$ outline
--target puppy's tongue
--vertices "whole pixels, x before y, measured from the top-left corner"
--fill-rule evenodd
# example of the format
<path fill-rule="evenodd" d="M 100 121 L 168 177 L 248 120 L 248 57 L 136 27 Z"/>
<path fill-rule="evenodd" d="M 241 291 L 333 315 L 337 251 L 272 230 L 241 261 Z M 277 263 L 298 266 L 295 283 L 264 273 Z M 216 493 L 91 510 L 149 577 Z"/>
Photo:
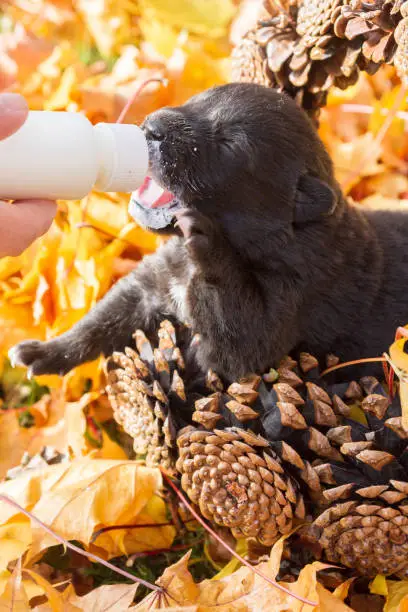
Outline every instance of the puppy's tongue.
<path fill-rule="evenodd" d="M 175 212 L 180 208 L 180 204 L 171 192 L 167 191 L 160 186 L 150 177 L 146 177 L 141 187 L 133 193 L 129 205 L 129 213 L 140 226 L 152 230 L 161 230 L 171 225 L 174 219 Z"/>
<path fill-rule="evenodd" d="M 175 198 L 171 192 L 167 191 L 159 185 L 150 177 L 146 177 L 142 185 L 134 194 L 135 198 L 141 206 L 151 209 L 159 208 L 168 205 Z"/>

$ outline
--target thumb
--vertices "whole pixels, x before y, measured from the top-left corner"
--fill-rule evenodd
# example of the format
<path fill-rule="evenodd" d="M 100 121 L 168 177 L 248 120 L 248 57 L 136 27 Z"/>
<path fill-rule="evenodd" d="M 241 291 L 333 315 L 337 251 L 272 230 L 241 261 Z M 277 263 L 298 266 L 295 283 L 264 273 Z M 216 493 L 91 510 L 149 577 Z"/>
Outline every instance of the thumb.
<path fill-rule="evenodd" d="M 15 133 L 24 123 L 28 114 L 28 108 L 26 100 L 21 95 L 12 93 L 2 93 L 0 96 L 0 141 Z"/>

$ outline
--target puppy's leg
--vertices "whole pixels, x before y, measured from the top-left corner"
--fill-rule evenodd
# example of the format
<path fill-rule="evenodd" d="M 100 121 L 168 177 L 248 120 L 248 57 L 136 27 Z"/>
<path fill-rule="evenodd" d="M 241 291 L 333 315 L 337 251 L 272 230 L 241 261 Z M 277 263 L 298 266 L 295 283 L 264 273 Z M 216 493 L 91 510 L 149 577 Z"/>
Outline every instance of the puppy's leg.
<path fill-rule="evenodd" d="M 185 210 L 178 214 L 178 224 L 185 238 L 185 245 L 196 268 L 188 287 L 188 306 L 193 327 L 202 337 L 197 349 L 197 358 L 201 367 L 205 369 L 212 367 L 220 374 L 230 377 L 240 376 L 259 367 L 259 338 L 256 332 L 257 324 L 265 320 L 265 306 L 260 288 L 255 277 L 246 270 L 242 261 L 220 229 L 208 218 L 195 211 Z"/>
<path fill-rule="evenodd" d="M 10 357 L 14 364 L 28 366 L 30 374 L 64 374 L 79 364 L 92 360 L 102 353 L 108 355 L 117 350 L 122 350 L 127 344 L 131 344 L 134 331 L 140 327 L 148 332 L 154 327 L 155 321 L 162 311 L 169 313 L 165 299 L 168 292 L 163 285 L 163 280 L 169 276 L 166 270 L 166 259 L 157 253 L 144 260 L 139 266 L 137 270 L 118 282 L 90 312 L 67 332 L 56 338 L 46 342 L 34 341 L 24 341 L 10 350 Z M 162 274 L 158 277 L 159 269 Z"/>

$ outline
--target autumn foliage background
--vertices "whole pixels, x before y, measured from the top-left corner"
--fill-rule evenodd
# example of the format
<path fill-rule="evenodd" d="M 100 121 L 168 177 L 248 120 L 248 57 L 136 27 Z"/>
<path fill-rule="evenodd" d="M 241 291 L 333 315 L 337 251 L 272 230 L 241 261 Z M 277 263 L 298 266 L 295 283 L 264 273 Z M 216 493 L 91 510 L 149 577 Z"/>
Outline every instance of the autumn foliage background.
<path fill-rule="evenodd" d="M 176 534 L 173 525 L 111 531 L 94 538 L 95 531 L 104 526 L 168 522 L 168 511 L 161 495 L 161 473 L 128 460 L 127 448 L 112 429 L 112 412 L 104 394 L 104 365 L 102 359 L 80 367 L 64 377 L 41 377 L 29 382 L 23 370 L 11 370 L 6 351 L 17 342 L 29 338 L 51 338 L 68 329 L 85 314 L 119 277 L 133 269 L 144 255 L 157 249 L 160 239 L 141 230 L 127 214 L 128 195 L 92 193 L 80 202 L 59 202 L 59 212 L 51 230 L 19 257 L 0 259 L 0 353 L 1 357 L 0 456 L 0 481 L 14 468 L 49 445 L 66 454 L 67 460 L 50 466 L 37 455 L 36 471 L 27 469 L 18 478 L 0 483 L 0 494 L 10 496 L 68 541 L 74 540 L 104 559 L 170 547 Z M 255 20 L 260 2 L 229 0 L 13 0 L 0 3 L 0 91 L 18 91 L 27 98 L 30 108 L 84 113 L 92 122 L 116 121 L 123 107 L 146 79 L 156 78 L 141 91 L 125 117 L 128 122 L 141 122 L 146 114 L 164 105 L 178 105 L 201 90 L 230 80 L 230 54 L 232 46 Z M 362 76 L 356 85 L 345 92 L 333 90 L 321 115 L 320 133 L 328 148 L 344 190 L 362 206 L 383 207 L 408 205 L 408 140 L 406 134 L 407 113 L 394 68 L 386 67 L 373 77 Z M 61 582 L 61 576 L 38 563 L 43 553 L 56 544 L 54 538 L 0 498 L 0 609 L 25 610 L 36 604 L 38 610 L 125 610 L 132 602 L 136 585 L 105 585 L 94 591 L 97 582 L 89 583 L 89 595 L 78 597 L 69 583 L 57 590 L 50 585 Z M 278 599 L 283 596 L 245 568 L 235 571 L 237 563 L 224 572 L 222 581 L 196 585 L 187 570 L 187 557 L 161 579 L 176 589 L 167 602 L 202 610 L 231 610 L 225 602 L 236 599 L 239 610 L 261 609 L 264 602 L 276 601 L 276 609 L 313 609 L 293 600 Z M 348 586 L 333 596 L 316 581 L 316 564 L 306 567 L 295 588 L 320 604 L 317 609 L 348 610 L 343 602 Z M 393 596 L 399 607 L 408 589 L 392 595 L 396 587 L 383 581 L 377 588 L 388 594 L 390 610 L 406 609 L 391 606 Z M 281 552 L 279 545 L 264 569 L 274 578 Z"/>

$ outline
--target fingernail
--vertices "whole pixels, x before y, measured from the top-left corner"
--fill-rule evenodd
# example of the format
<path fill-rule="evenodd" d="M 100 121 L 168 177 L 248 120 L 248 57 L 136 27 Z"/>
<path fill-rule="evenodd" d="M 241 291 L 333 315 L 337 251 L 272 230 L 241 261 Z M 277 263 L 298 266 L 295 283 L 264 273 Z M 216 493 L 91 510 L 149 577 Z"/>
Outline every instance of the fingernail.
<path fill-rule="evenodd" d="M 13 93 L 2 93 L 0 96 L 0 114 L 6 113 L 9 114 L 24 114 L 28 112 L 28 106 L 26 101 L 24 97 L 19 94 Z"/>

